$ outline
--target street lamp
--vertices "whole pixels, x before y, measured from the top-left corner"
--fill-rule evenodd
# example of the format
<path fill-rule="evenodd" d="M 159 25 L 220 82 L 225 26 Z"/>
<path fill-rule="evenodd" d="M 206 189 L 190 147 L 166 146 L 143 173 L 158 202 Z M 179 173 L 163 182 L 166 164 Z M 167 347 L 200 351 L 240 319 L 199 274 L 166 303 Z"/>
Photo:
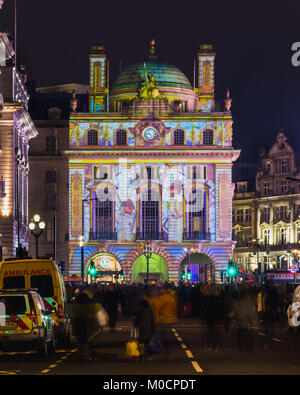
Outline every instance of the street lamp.
<path fill-rule="evenodd" d="M 260 239 L 252 239 L 253 246 L 255 247 L 257 258 L 257 269 L 258 269 L 260 273 L 259 273 L 261 276 L 261 264 L 260 266 L 260 270 L 259 267 L 259 262 L 260 264 L 259 260 L 260 244 L 258 244 L 264 240 Z"/>
<path fill-rule="evenodd" d="M 38 239 L 42 233 L 45 228 L 46 225 L 44 221 L 42 221 L 39 214 L 35 214 L 31 220 L 31 221 L 28 226 L 30 230 L 32 235 L 35 237 L 36 243 L 36 259 L 38 259 Z"/>
<path fill-rule="evenodd" d="M 293 261 L 292 265 L 289 269 L 294 275 L 294 282 L 296 285 L 296 272 L 297 274 L 299 263 L 298 265 L 299 254 L 299 250 L 295 249 L 291 250 L 292 253 L 294 258 Z"/>
<path fill-rule="evenodd" d="M 147 286 L 149 283 L 149 260 L 152 255 L 152 248 L 148 240 L 144 245 L 144 254 L 147 260 Z"/>
<path fill-rule="evenodd" d="M 82 282 L 84 282 L 84 235 L 85 231 L 84 214 L 84 204 L 85 202 L 99 200 L 96 198 L 84 198 L 86 199 L 82 199 L 81 208 L 81 213 L 82 219 L 81 217 L 82 227 L 82 234 L 79 238 L 79 243 L 81 250 L 81 274 Z"/>

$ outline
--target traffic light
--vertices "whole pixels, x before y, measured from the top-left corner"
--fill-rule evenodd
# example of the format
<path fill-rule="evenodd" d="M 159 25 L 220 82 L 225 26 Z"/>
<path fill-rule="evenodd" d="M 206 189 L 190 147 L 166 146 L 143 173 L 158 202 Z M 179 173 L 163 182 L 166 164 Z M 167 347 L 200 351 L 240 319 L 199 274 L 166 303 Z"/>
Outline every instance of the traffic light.
<path fill-rule="evenodd" d="M 234 260 L 232 260 L 228 262 L 227 274 L 232 277 L 237 275 L 237 269 L 233 261 Z"/>
<path fill-rule="evenodd" d="M 183 282 L 186 278 L 186 275 L 184 269 L 181 273 L 180 277 Z"/>
<path fill-rule="evenodd" d="M 191 270 L 189 269 L 187 269 L 187 279 L 190 280 L 191 278 Z"/>
<path fill-rule="evenodd" d="M 93 278 L 96 274 L 96 270 L 94 261 L 91 261 L 90 264 L 89 271 L 89 273 Z"/>
<path fill-rule="evenodd" d="M 121 281 L 123 281 L 125 277 L 123 270 L 121 270 L 120 273 L 120 277 Z"/>

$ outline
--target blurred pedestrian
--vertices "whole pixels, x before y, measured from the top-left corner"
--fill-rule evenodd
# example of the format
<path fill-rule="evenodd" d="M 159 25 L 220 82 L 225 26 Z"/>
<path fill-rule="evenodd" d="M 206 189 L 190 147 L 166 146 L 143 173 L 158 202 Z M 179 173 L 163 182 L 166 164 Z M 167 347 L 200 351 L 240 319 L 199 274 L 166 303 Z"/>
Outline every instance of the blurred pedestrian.
<path fill-rule="evenodd" d="M 141 347 L 141 354 L 140 359 L 141 361 L 146 360 L 152 360 L 151 356 L 148 354 L 147 350 L 151 339 L 155 333 L 155 325 L 153 312 L 144 294 L 141 294 L 137 304 L 137 310 L 135 318 L 134 326 L 138 329 L 138 340 Z M 144 356 L 143 353 L 142 348 L 144 351 Z"/>
<path fill-rule="evenodd" d="M 217 351 L 217 339 L 215 326 L 217 322 L 218 318 L 219 309 L 218 302 L 218 291 L 216 285 L 212 283 L 206 285 L 204 293 L 205 300 L 204 301 L 204 309 L 203 313 L 207 326 L 207 333 L 206 342 L 208 351 Z"/>
<path fill-rule="evenodd" d="M 73 333 L 77 339 L 79 355 L 79 361 L 95 361 L 95 351 L 90 340 L 89 339 L 91 335 L 95 333 L 98 328 L 97 314 L 101 306 L 93 300 L 93 296 L 91 290 L 86 287 L 80 292 L 77 291 L 74 304 L 73 305 Z"/>
<path fill-rule="evenodd" d="M 118 309 L 118 305 L 120 300 L 118 291 L 115 288 L 114 284 L 110 284 L 107 289 L 103 296 L 104 303 L 104 307 L 107 312 L 109 316 L 109 327 L 111 331 L 115 331 L 115 327 L 117 319 Z"/>
<path fill-rule="evenodd" d="M 259 292 L 257 298 L 257 306 L 258 320 L 260 324 L 261 325 L 263 325 L 265 323 L 266 315 L 266 294 L 265 289 L 266 288 L 262 287 Z"/>

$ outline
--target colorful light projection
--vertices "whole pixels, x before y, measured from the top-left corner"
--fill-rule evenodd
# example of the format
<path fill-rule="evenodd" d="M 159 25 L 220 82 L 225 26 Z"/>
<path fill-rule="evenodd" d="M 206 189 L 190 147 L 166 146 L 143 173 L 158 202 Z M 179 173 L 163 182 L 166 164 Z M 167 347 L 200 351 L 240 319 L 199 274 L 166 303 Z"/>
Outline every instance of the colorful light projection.
<path fill-rule="evenodd" d="M 76 122 L 75 120 L 70 122 L 69 137 L 70 148 L 79 148 L 88 145 L 87 136 L 88 130 L 94 129 L 98 131 L 98 145 L 103 147 L 116 145 L 115 136 L 117 130 L 122 129 L 127 132 L 127 147 L 141 146 L 163 146 L 168 147 L 172 146 L 172 138 L 174 130 L 179 129 L 184 130 L 185 140 L 185 146 L 191 146 L 200 147 L 203 143 L 203 131 L 210 128 L 213 132 L 213 145 L 217 147 L 231 147 L 232 143 L 232 121 L 222 120 L 213 121 L 209 122 L 205 121 L 191 122 L 175 122 L 165 121 L 153 126 L 157 132 L 156 136 L 153 140 L 149 141 L 143 137 L 143 131 L 147 128 L 147 124 L 142 123 L 140 128 L 139 123 L 129 122 L 96 122 L 92 121 L 82 122 Z"/>

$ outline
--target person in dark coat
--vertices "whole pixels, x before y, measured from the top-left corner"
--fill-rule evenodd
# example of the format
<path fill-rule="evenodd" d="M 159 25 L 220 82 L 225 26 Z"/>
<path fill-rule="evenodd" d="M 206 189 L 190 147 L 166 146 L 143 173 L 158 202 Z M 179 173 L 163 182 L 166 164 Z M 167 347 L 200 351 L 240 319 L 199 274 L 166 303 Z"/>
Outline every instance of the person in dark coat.
<path fill-rule="evenodd" d="M 93 300 L 92 292 L 87 288 L 80 292 L 77 292 L 75 300 L 73 304 L 73 310 L 72 314 L 73 318 L 73 333 L 77 339 L 79 355 L 79 361 L 95 361 L 95 352 L 94 348 L 89 340 L 90 336 L 96 332 L 98 326 L 97 323 L 97 314 L 101 306 Z"/>
<path fill-rule="evenodd" d="M 114 284 L 110 284 L 106 292 L 104 292 L 103 299 L 104 303 L 104 307 L 107 312 L 109 316 L 109 326 L 111 331 L 115 330 L 116 321 L 117 321 L 118 306 L 120 299 L 118 291 L 115 288 Z"/>
<path fill-rule="evenodd" d="M 150 341 L 155 332 L 155 326 L 154 315 L 152 310 L 147 300 L 142 296 L 138 303 L 138 308 L 136 313 L 134 326 L 138 329 L 138 339 L 139 343 L 144 345 L 144 348 L 146 355 L 145 359 L 151 360 L 151 357 L 148 355 L 147 350 Z M 144 360 L 143 356 L 141 356 L 140 360 Z"/>

